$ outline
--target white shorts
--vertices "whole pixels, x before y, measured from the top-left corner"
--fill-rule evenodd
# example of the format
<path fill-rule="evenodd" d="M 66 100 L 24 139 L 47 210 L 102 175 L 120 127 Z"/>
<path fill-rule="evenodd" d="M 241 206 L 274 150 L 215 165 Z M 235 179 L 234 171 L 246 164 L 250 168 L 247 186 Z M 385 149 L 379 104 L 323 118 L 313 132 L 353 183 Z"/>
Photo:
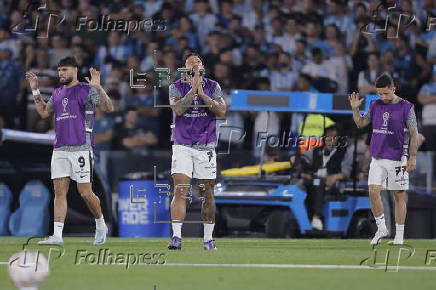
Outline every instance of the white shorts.
<path fill-rule="evenodd" d="M 88 183 L 92 182 L 93 168 L 94 162 L 93 158 L 92 151 L 78 151 L 74 152 L 62 151 L 53 151 L 51 163 L 51 178 L 53 179 L 65 177 L 69 177 L 74 180 L 78 183 Z"/>
<path fill-rule="evenodd" d="M 407 157 L 403 156 L 401 161 L 396 161 L 385 159 L 378 159 L 372 158 L 370 165 L 368 180 L 368 185 L 382 185 L 382 189 L 393 190 L 409 190 L 409 175 L 406 169 L 407 161 Z"/>
<path fill-rule="evenodd" d="M 178 173 L 182 173 L 186 175 L 191 178 L 202 179 L 216 179 L 216 155 L 215 150 L 208 150 L 204 151 L 191 148 L 186 146 L 180 145 L 172 145 L 172 159 L 171 174 Z"/>

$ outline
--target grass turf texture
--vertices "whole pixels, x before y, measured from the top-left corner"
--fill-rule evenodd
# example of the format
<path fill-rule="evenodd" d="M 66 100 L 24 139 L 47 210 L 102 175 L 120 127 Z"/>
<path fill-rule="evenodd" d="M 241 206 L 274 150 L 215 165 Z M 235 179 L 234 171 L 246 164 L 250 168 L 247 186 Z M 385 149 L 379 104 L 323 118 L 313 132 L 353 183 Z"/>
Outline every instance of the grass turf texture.
<path fill-rule="evenodd" d="M 201 238 L 183 238 L 183 251 L 167 251 L 166 246 L 170 239 L 131 239 L 109 238 L 106 244 L 99 246 L 92 246 L 93 237 L 64 238 L 64 254 L 60 259 L 50 258 L 50 276 L 40 289 L 100 289 L 104 290 L 117 289 L 155 289 L 159 290 L 168 289 L 200 289 L 204 290 L 227 289 L 348 289 L 356 290 L 361 289 L 412 289 L 416 287 L 420 289 L 435 289 L 436 281 L 436 270 L 404 270 L 400 268 L 398 272 L 388 271 L 381 269 L 354 269 L 272 268 L 237 267 L 215 267 L 169 266 L 174 263 L 195 264 L 294 264 L 317 265 L 346 265 L 359 266 L 362 260 L 368 257 L 374 257 L 374 251 L 367 240 L 265 239 L 219 238 L 217 242 L 218 251 L 203 251 Z M 123 253 L 125 259 L 128 253 L 164 253 L 160 260 L 156 257 L 155 261 L 161 262 L 164 258 L 166 265 L 162 266 L 150 265 L 131 265 L 127 270 L 125 265 L 90 265 L 82 260 L 79 265 L 75 265 L 77 250 L 85 250 L 89 253 L 98 253 L 100 249 L 107 249 L 112 253 Z M 430 266 L 425 264 L 428 250 L 433 250 L 436 258 L 436 240 L 407 240 L 408 245 L 414 248 L 414 255 L 406 260 L 407 251 L 402 254 L 400 266 L 436 267 L 436 259 L 431 260 Z M 0 237 L 0 262 L 7 262 L 12 254 L 21 250 L 27 238 Z M 387 245 L 387 241 L 383 241 L 376 251 L 383 256 L 376 262 L 382 262 L 386 253 L 386 249 L 390 249 L 389 265 L 395 266 L 399 248 Z M 0 264 L 0 289 L 15 289 L 8 277 L 6 264 Z M 32 240 L 27 248 L 40 250 L 47 257 L 48 250 L 42 246 L 35 246 L 37 240 Z M 57 252 L 53 250 L 52 255 L 56 256 Z"/>

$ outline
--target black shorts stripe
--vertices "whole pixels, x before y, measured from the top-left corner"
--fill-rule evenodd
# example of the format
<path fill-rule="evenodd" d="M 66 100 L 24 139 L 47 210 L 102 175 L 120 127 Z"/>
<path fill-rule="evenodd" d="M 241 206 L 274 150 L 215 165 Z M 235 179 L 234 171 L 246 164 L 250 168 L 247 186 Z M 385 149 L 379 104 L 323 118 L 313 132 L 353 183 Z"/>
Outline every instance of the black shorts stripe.
<path fill-rule="evenodd" d="M 92 184 L 93 180 L 93 160 L 92 151 L 89 151 L 89 155 L 90 169 L 90 181 Z"/>

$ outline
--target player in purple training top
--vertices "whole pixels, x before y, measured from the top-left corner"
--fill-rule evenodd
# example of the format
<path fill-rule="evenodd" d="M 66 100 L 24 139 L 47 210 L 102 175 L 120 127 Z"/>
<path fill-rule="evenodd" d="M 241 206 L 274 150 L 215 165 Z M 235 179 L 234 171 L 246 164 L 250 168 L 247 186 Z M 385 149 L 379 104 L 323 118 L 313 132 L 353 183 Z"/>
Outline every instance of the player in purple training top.
<path fill-rule="evenodd" d="M 174 197 L 171 204 L 171 214 L 173 237 L 168 245 L 169 249 L 181 249 L 181 234 L 182 224 L 186 214 L 186 193 L 190 191 L 191 178 L 196 178 L 199 192 L 203 199 L 202 208 L 202 216 L 204 223 L 204 240 L 203 249 L 208 250 L 217 250 L 212 236 L 215 219 L 215 212 L 214 187 L 216 176 L 216 155 L 215 150 L 217 138 L 216 133 L 216 117 L 223 117 L 226 112 L 226 107 L 219 84 L 215 81 L 202 76 L 204 69 L 202 61 L 198 54 L 192 53 L 187 55 L 184 63 L 186 68 L 191 70 L 192 74 L 178 80 L 170 85 L 169 90 L 170 105 L 173 111 L 172 140 L 173 148 L 171 173 L 174 181 Z"/>
<path fill-rule="evenodd" d="M 63 244 L 62 233 L 67 210 L 67 195 L 71 178 L 77 182 L 77 189 L 95 218 L 96 222 L 96 228 L 94 244 L 102 244 L 106 241 L 107 227 L 104 221 L 99 198 L 92 192 L 93 158 L 92 149 L 94 145 L 93 125 L 94 121 L 94 107 L 99 103 L 108 112 L 113 112 L 112 102 L 100 84 L 100 73 L 92 67 L 90 71 L 91 80 L 86 77 L 87 83 L 79 82 L 77 78 L 78 65 L 74 57 L 67 57 L 59 61 L 58 68 L 59 81 L 63 85 L 55 90 L 46 104 L 40 94 L 38 87 L 38 77 L 33 73 L 27 72 L 26 77 L 32 90 L 37 111 L 42 118 L 48 118 L 54 111 L 56 137 L 54 143 L 54 148 L 51 163 L 51 177 L 53 181 L 55 193 L 54 208 L 54 233 L 46 240 L 39 242 L 39 244 Z"/>
<path fill-rule="evenodd" d="M 395 210 L 396 232 L 393 244 L 404 244 L 404 227 L 407 209 L 405 199 L 405 191 L 409 186 L 409 173 L 416 169 L 416 157 L 418 145 L 418 132 L 414 106 L 409 102 L 395 95 L 395 86 L 392 78 L 388 73 L 384 73 L 376 79 L 376 89 L 380 99 L 372 101 L 364 116 L 360 115 L 359 108 L 364 99 L 359 99 L 359 94 L 353 93 L 348 97 L 353 111 L 353 118 L 357 126 L 361 128 L 371 123 L 373 128 L 370 146 L 371 161 L 368 180 L 371 209 L 376 221 L 378 229 L 370 244 L 376 245 L 380 239 L 389 235 L 385 222 L 383 206 L 380 195 L 382 189 L 393 190 L 395 202 Z"/>

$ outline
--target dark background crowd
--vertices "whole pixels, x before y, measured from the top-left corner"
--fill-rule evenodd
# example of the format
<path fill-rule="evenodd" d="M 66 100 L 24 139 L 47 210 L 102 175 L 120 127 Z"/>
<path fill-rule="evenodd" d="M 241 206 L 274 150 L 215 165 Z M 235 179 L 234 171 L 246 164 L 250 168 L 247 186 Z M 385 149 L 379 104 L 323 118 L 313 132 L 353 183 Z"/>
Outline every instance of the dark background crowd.
<path fill-rule="evenodd" d="M 53 132 L 53 119 L 40 119 L 36 112 L 32 95 L 24 79 L 25 71 L 31 71 L 37 74 L 43 99 L 48 100 L 54 88 L 58 87 L 57 64 L 62 57 L 73 55 L 79 63 L 79 80 L 84 81 L 90 67 L 98 67 L 101 72 L 103 86 L 115 103 L 115 112 L 109 115 L 96 107 L 96 150 L 122 150 L 138 148 L 170 148 L 171 109 L 154 105 L 168 105 L 168 85 L 182 76 L 176 69 L 184 66 L 182 60 L 188 52 L 195 51 L 202 55 L 208 77 L 218 80 L 228 104 L 231 104 L 230 89 L 245 89 L 283 91 L 325 92 L 345 94 L 355 91 L 365 94 L 375 94 L 374 80 L 381 72 L 388 71 L 399 84 L 397 94 L 415 105 L 419 122 L 419 128 L 427 138 L 427 149 L 436 150 L 436 67 L 436 2 L 432 0 L 397 0 L 395 9 L 387 10 L 392 4 L 374 0 L 222 0 L 179 0 L 137 1 L 127 0 L 100 1 L 96 0 L 47 0 L 44 7 L 37 1 L 17 0 L 0 2 L 0 128 L 11 128 L 35 132 Z M 229 112 L 227 122 L 249 133 L 242 146 L 252 149 L 254 134 L 266 129 L 272 135 L 295 128 L 302 119 L 292 117 L 290 113 L 261 113 Z M 146 21 L 147 25 L 132 31 L 122 31 L 122 20 Z M 120 20 L 119 30 L 95 28 L 109 16 L 112 21 Z M 155 72 L 154 67 L 168 68 L 169 72 Z M 131 84 L 146 85 L 142 88 L 132 88 Z M 83 25 L 83 19 L 94 20 Z M 267 117 L 268 128 L 262 128 Z"/>

